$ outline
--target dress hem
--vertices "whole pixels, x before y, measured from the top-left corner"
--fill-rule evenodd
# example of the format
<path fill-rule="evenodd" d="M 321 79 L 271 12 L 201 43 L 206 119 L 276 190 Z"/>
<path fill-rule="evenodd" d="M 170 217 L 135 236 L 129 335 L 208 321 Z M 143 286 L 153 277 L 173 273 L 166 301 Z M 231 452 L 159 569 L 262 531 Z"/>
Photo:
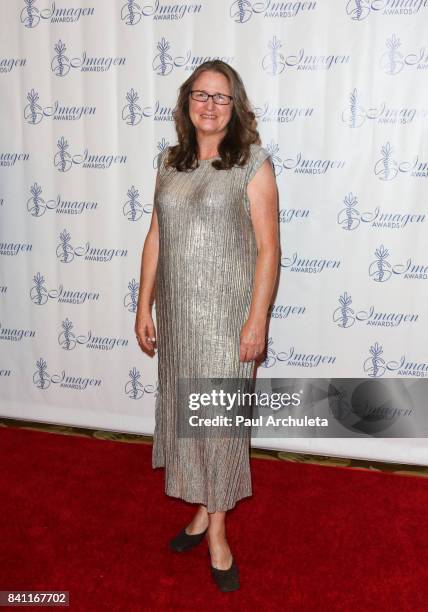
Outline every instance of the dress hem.
<path fill-rule="evenodd" d="M 250 493 L 246 493 L 235 499 L 233 503 L 227 507 L 217 508 L 213 510 L 207 508 L 208 513 L 219 512 L 225 512 L 230 510 L 235 507 L 237 503 L 243 499 L 254 496 L 252 490 Z M 177 498 L 190 503 L 208 506 L 207 501 L 194 500 L 182 495 L 171 493 L 165 488 L 165 494 L 171 497 Z M 165 465 L 158 465 L 156 466 L 152 466 L 152 469 L 165 468 Z"/>

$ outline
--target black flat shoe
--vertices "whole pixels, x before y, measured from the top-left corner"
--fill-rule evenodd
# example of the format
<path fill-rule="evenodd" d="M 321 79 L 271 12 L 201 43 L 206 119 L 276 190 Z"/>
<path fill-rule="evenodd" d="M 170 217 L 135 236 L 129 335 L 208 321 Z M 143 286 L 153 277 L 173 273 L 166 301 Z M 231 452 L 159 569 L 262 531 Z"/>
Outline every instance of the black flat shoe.
<path fill-rule="evenodd" d="M 240 586 L 238 569 L 234 559 L 232 557 L 232 563 L 230 568 L 226 570 L 217 569 L 211 565 L 211 573 L 214 580 L 219 589 L 223 592 L 229 592 L 237 590 Z"/>
<path fill-rule="evenodd" d="M 203 539 L 205 535 L 208 528 L 201 533 L 191 535 L 186 533 L 185 528 L 183 528 L 178 535 L 173 538 L 169 543 L 170 549 L 176 552 L 183 552 L 191 549 L 200 543 Z"/>

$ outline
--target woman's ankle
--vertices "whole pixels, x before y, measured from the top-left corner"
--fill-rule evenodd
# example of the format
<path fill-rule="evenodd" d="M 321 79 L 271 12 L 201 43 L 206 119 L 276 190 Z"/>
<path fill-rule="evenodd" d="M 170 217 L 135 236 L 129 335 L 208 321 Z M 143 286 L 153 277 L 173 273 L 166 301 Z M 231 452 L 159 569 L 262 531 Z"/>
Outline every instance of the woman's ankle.
<path fill-rule="evenodd" d="M 186 528 L 186 531 L 189 535 L 201 532 L 208 528 L 209 522 L 208 516 L 205 516 L 204 513 L 198 510 L 194 516 L 192 520 Z"/>

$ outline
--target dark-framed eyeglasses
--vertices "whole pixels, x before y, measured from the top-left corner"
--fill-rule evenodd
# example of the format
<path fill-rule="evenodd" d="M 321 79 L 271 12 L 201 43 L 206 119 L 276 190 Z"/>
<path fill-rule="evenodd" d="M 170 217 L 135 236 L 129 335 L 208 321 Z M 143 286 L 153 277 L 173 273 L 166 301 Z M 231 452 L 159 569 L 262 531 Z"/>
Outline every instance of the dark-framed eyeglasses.
<path fill-rule="evenodd" d="M 199 90 L 191 90 L 190 93 L 192 99 L 196 101 L 202 102 L 206 102 L 211 96 L 215 104 L 224 105 L 230 104 L 234 97 L 222 93 L 208 94 L 207 92 Z"/>

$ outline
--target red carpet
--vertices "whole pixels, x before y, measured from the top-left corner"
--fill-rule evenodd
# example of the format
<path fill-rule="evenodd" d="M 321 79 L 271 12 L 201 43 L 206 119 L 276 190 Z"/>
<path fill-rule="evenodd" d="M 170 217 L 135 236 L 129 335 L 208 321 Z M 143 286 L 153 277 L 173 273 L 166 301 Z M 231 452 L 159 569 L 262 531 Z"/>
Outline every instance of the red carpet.
<path fill-rule="evenodd" d="M 184 554 L 169 553 L 166 542 L 192 518 L 193 505 L 163 495 L 163 469 L 151 470 L 151 446 L 107 441 L 16 429 L 0 429 L 1 477 L 1 511 L 0 590 L 69 590 L 71 609 L 78 611 L 198 610 L 203 609 L 334 612 L 339 611 L 427 611 L 428 602 L 428 483 L 427 479 L 303 464 L 252 459 L 254 497 L 240 502 L 228 517 L 229 540 L 241 573 L 241 590 L 222 595 L 211 582 L 205 541 L 199 548 Z"/>

